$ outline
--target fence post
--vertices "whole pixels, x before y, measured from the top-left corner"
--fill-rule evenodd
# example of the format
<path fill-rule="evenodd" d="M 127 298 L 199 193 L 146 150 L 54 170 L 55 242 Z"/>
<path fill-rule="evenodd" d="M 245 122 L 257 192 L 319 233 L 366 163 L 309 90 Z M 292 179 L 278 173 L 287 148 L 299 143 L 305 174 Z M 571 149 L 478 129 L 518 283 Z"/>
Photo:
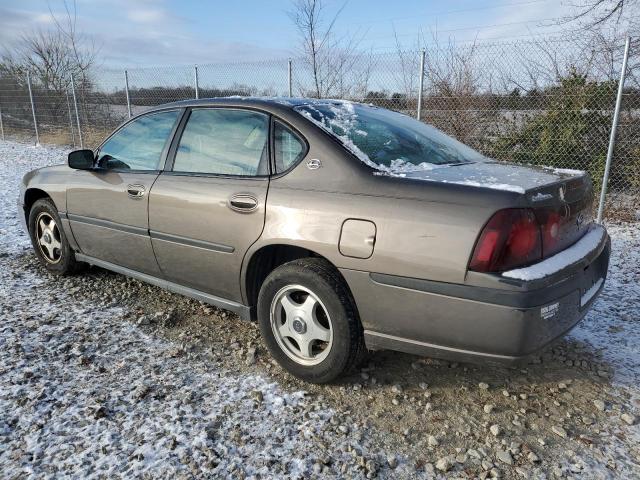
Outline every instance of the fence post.
<path fill-rule="evenodd" d="M 293 97 L 292 90 L 292 60 L 291 57 L 288 61 L 288 89 L 289 97 Z"/>
<path fill-rule="evenodd" d="M 36 145 L 39 145 L 39 135 L 36 116 L 34 103 L 31 84 L 30 75 L 29 71 L 28 73 L 27 71 L 27 81 L 30 100 L 33 118 L 36 137 Z"/>
<path fill-rule="evenodd" d="M 127 70 L 124 71 L 125 83 L 125 89 L 127 105 L 128 113 L 128 117 L 131 118 L 132 114 L 131 107 L 129 89 L 128 74 Z"/>
<path fill-rule="evenodd" d="M 77 124 L 78 134 L 81 149 L 84 148 L 82 132 L 81 131 L 80 120 L 78 112 L 78 107 L 74 79 L 71 73 L 71 81 L 72 93 Z"/>
<path fill-rule="evenodd" d="M 194 79 L 195 95 L 195 99 L 199 99 L 199 85 L 198 66 L 194 64 Z"/>
<path fill-rule="evenodd" d="M 622 65 L 616 100 L 608 148 L 604 173 L 602 181 L 598 211 L 597 216 L 597 222 L 601 224 L 603 213 L 605 200 L 613 153 L 615 145 L 615 140 L 619 117 L 619 113 L 621 104 L 626 72 L 630 42 L 630 37 L 626 36 Z"/>
<path fill-rule="evenodd" d="M 0 131 L 2 138 L 3 141 L 5 141 L 5 136 L 3 123 L 2 116 L 2 108 L 0 104 Z"/>
<path fill-rule="evenodd" d="M 68 110 L 68 115 L 70 131 L 72 143 L 75 149 L 75 136 L 73 126 L 73 120 L 71 110 L 70 102 L 68 92 L 68 88 L 65 92 L 66 99 Z"/>
<path fill-rule="evenodd" d="M 419 84 L 418 99 L 417 110 L 417 114 L 416 116 L 417 120 L 421 120 L 422 100 L 423 94 L 424 72 L 424 68 L 426 52 L 424 48 L 421 52 L 420 61 Z"/>

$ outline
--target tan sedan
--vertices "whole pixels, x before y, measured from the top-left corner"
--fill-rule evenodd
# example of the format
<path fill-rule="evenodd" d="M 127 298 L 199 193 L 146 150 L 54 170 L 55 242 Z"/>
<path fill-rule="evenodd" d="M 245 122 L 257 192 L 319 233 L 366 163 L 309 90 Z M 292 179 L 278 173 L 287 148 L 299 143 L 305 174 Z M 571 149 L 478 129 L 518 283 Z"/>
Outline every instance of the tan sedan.
<path fill-rule="evenodd" d="M 357 363 L 367 349 L 390 349 L 458 360 L 511 362 L 527 356 L 568 332 L 586 313 L 605 283 L 610 242 L 605 229 L 591 221 L 592 185 L 586 173 L 495 162 L 430 126 L 394 112 L 350 102 L 327 100 L 230 98 L 187 101 L 157 107 L 123 123 L 98 149 L 71 152 L 68 164 L 39 169 L 25 175 L 18 204 L 38 256 L 49 272 L 71 274 L 83 263 L 103 267 L 195 298 L 258 321 L 266 346 L 281 365 L 297 377 L 313 382 L 329 382 Z"/>

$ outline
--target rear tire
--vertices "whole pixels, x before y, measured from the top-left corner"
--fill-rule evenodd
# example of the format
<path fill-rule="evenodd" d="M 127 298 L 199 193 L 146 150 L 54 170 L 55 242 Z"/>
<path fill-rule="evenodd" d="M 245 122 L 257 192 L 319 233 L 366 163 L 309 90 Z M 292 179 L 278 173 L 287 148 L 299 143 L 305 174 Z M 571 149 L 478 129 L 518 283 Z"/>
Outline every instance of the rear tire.
<path fill-rule="evenodd" d="M 354 301 L 344 281 L 338 271 L 325 260 L 317 258 L 305 258 L 286 263 L 275 269 L 265 280 L 260 290 L 257 308 L 259 326 L 264 341 L 271 354 L 282 367 L 297 378 L 312 383 L 327 383 L 342 375 L 359 363 L 365 351 L 362 328 Z"/>
<path fill-rule="evenodd" d="M 29 213 L 28 225 L 31 242 L 40 261 L 49 272 L 58 275 L 67 275 L 77 272 L 83 264 L 77 261 L 64 232 L 61 220 L 53 201 L 47 197 L 34 202 Z"/>

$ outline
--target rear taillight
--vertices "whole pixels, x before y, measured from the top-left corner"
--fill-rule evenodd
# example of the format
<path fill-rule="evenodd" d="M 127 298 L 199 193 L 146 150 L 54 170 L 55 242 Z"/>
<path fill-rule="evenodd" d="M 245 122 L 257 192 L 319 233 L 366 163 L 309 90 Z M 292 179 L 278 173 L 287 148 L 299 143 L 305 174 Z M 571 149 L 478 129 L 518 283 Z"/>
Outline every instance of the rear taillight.
<path fill-rule="evenodd" d="M 505 209 L 497 211 L 485 226 L 478 239 L 469 266 L 470 270 L 482 272 L 499 272 L 527 265 L 542 259 L 542 230 L 536 219 L 534 212 L 530 209 Z"/>
<path fill-rule="evenodd" d="M 560 214 L 554 209 L 541 209 L 537 211 L 537 217 L 542 227 L 543 257 L 548 256 L 555 251 L 560 239 L 561 227 L 564 223 L 564 221 Z"/>

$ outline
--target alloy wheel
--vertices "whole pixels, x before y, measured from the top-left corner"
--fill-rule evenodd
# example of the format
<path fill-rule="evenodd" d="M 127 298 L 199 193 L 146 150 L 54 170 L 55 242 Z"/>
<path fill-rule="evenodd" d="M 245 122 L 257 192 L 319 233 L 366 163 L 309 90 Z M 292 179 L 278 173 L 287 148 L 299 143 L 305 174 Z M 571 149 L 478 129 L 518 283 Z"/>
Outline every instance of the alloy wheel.
<path fill-rule="evenodd" d="M 58 263 L 62 257 L 62 246 L 60 232 L 58 225 L 50 214 L 46 212 L 42 212 L 38 216 L 35 223 L 36 227 L 36 237 L 38 246 L 41 253 L 47 262 L 54 264 Z"/>
<path fill-rule="evenodd" d="M 288 285 L 278 291 L 271 302 L 270 315 L 271 327 L 275 338 L 279 346 L 289 358 L 302 365 L 315 365 L 323 361 L 329 354 L 333 341 L 333 331 L 330 317 L 326 308 L 318 296 L 309 289 L 300 285 Z"/>

